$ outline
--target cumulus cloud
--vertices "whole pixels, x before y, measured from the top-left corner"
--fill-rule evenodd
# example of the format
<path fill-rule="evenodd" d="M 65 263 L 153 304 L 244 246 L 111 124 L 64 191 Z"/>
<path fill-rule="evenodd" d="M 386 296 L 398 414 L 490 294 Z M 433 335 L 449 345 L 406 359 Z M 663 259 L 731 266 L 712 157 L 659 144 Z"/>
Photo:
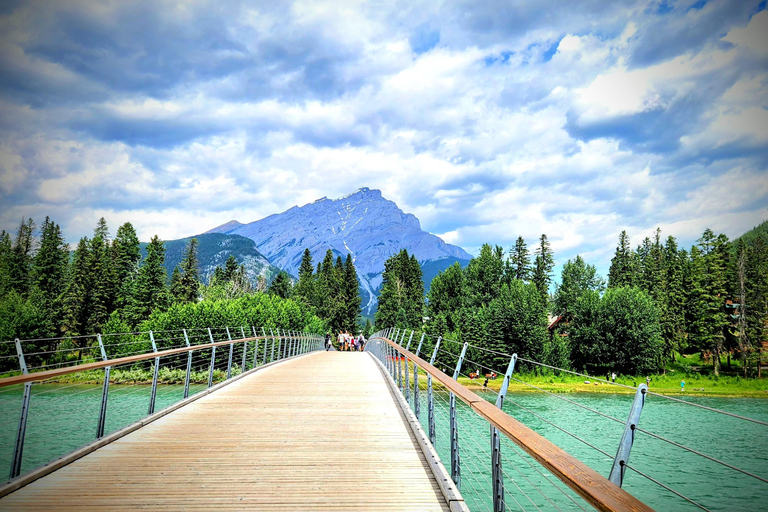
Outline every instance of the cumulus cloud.
<path fill-rule="evenodd" d="M 233 219 L 248 222 L 324 196 L 340 197 L 362 186 L 376 188 L 422 221 L 422 227 L 476 253 L 484 241 L 510 247 L 519 234 L 533 244 L 542 233 L 548 234 L 560 263 L 581 253 L 605 271 L 619 232 L 626 228 L 636 242 L 659 227 L 690 245 L 707 225 L 734 237 L 768 217 L 768 40 L 768 14 L 760 2 L 697 1 L 667 2 L 540 1 L 340 3 L 335 1 L 251 2 L 115 2 L 104 4 L 73 0 L 52 4 L 35 1 L 3 4 L 0 18 L 0 229 L 14 230 L 22 216 L 53 217 L 71 242 L 90 233 L 101 215 L 114 227 L 131 220 L 144 240 L 156 233 L 166 239 L 188 236 Z"/>

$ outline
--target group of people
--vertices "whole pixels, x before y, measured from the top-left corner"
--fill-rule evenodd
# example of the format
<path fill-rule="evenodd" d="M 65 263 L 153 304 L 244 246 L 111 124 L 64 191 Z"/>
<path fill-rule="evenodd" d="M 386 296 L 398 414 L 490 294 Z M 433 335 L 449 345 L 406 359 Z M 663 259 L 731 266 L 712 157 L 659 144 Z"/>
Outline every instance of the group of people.
<path fill-rule="evenodd" d="M 363 351 L 365 346 L 366 340 L 363 334 L 361 333 L 356 337 L 345 331 L 338 334 L 338 350 L 343 351 Z M 332 344 L 331 335 L 327 334 L 325 339 L 326 347 L 326 351 L 331 350 Z"/>

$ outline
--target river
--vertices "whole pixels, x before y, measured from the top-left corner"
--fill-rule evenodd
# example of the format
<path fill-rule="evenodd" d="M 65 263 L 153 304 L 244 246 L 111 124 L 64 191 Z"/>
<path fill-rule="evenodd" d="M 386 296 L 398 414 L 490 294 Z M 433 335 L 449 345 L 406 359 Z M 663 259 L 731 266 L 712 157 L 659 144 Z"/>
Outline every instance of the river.
<path fill-rule="evenodd" d="M 768 509 L 768 485 L 638 431 L 629 464 L 713 511 L 755 511 Z M 649 395 L 640 420 L 641 428 L 761 476 L 768 477 L 768 427 Z M 101 385 L 35 385 L 32 389 L 22 472 L 30 470 L 94 440 L 101 395 Z M 541 393 L 509 393 L 504 410 L 607 477 L 613 461 L 535 416 L 532 412 L 612 455 L 616 452 L 623 425 L 555 397 Z M 581 510 L 571 499 L 586 509 L 591 509 L 563 485 L 529 458 L 516 454 L 521 451 L 505 439 L 502 447 L 507 503 L 509 510 Z M 458 411 L 460 453 L 462 461 L 462 493 L 473 511 L 491 510 L 487 497 L 490 493 L 489 453 L 490 445 L 488 425 L 460 403 Z M 144 417 L 148 409 L 150 385 L 111 385 L 105 433 L 115 431 Z M 0 390 L 0 471 L 9 469 L 21 402 L 22 386 Z M 700 510 L 628 469 L 623 488 L 659 511 Z M 768 400 L 749 398 L 691 398 L 685 400 L 768 422 Z M 568 394 L 561 397 L 625 421 L 633 396 L 619 394 Z M 447 394 L 436 391 L 437 451 L 450 471 Z M 182 399 L 183 386 L 165 386 L 158 387 L 156 410 L 160 410 Z M 426 392 L 420 392 L 422 425 L 427 428 Z M 205 385 L 191 385 L 191 394 L 203 390 Z M 566 494 L 559 492 L 547 479 L 553 480 Z"/>

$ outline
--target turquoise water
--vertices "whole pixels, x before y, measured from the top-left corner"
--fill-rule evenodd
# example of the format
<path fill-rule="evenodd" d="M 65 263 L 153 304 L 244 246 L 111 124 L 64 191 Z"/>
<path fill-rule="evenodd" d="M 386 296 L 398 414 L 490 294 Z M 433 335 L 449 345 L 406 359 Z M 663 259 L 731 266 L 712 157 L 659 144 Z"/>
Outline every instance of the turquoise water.
<path fill-rule="evenodd" d="M 32 388 L 22 462 L 22 473 L 40 466 L 95 440 L 102 393 L 102 385 L 34 384 Z M 111 433 L 142 419 L 148 415 L 151 385 L 126 385 L 110 384 L 105 429 L 105 435 Z M 22 400 L 23 386 L 14 386 L 13 388 L 0 391 L 0 478 L 8 478 Z M 155 411 L 159 411 L 183 399 L 183 385 L 159 385 L 157 390 Z M 190 397 L 207 386 L 191 384 Z"/>
<path fill-rule="evenodd" d="M 510 393 L 504 407 L 506 412 L 605 476 L 609 474 L 633 397 L 628 395 L 568 394 L 565 398 L 622 420 L 621 424 L 549 395 L 541 393 Z M 638 431 L 628 464 L 712 511 L 768 511 L 768 484 L 729 469 Z M 768 479 L 768 427 L 670 401 L 649 395 L 638 426 L 643 429 Z M 506 505 L 509 510 L 572 510 L 592 508 L 503 436 L 502 455 L 506 487 Z M 457 416 L 462 474 L 462 493 L 472 511 L 491 510 L 490 433 L 488 424 L 457 400 Z M 623 488 L 658 511 L 691 511 L 700 509 L 636 473 L 626 470 Z M 768 422 L 768 400 L 733 398 L 687 398 L 692 402 Z M 435 392 L 436 447 L 446 467 L 450 472 L 448 393 Z M 609 458 L 524 410 L 521 406 L 611 455 Z M 422 426 L 427 429 L 426 391 L 420 392 Z M 495 403 L 496 395 L 488 392 L 484 397 Z"/>
<path fill-rule="evenodd" d="M 608 476 L 612 460 L 522 409 L 526 408 L 610 454 L 615 453 L 632 400 L 630 395 L 582 394 L 563 395 L 569 399 L 621 420 L 620 424 L 543 393 L 509 393 L 504 410 L 603 475 Z M 630 459 L 630 465 L 713 511 L 755 511 L 768 509 L 768 485 L 638 432 Z M 768 477 L 768 428 L 649 395 L 639 423 L 642 428 L 761 476 Z M 49 385 L 34 384 L 32 390 L 22 472 L 33 469 L 94 440 L 101 397 L 101 385 Z M 502 451 L 506 488 L 506 502 L 508 510 L 592 510 L 582 500 L 506 439 L 502 437 Z M 462 492 L 472 511 L 490 510 L 490 437 L 488 424 L 457 400 L 462 479 Z M 105 433 L 110 433 L 146 417 L 149 403 L 150 385 L 112 385 L 110 389 Z M 0 390 L 0 478 L 7 476 L 18 421 L 23 386 Z M 628 469 L 623 488 L 659 511 L 691 511 L 699 509 Z M 768 400 L 733 398 L 687 398 L 697 403 L 768 422 Z M 439 390 L 435 392 L 437 449 L 446 467 L 450 470 L 448 394 Z M 167 407 L 182 399 L 183 386 L 159 385 L 155 410 Z M 420 378 L 421 423 L 427 429 L 426 379 Z M 190 396 L 206 387 L 192 384 Z M 488 393 L 485 397 L 494 402 L 496 395 Z"/>

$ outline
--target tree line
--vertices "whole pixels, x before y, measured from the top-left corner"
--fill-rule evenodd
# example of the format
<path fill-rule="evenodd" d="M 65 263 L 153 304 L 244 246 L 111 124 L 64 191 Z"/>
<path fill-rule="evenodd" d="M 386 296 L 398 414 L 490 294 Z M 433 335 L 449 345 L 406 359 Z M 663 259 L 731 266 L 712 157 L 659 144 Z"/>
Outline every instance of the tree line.
<path fill-rule="evenodd" d="M 74 339 L 79 336 L 107 332 L 128 332 L 144 328 L 153 315 L 157 316 L 175 306 L 232 301 L 241 297 L 263 292 L 276 298 L 275 304 L 282 304 L 288 296 L 283 291 L 285 281 L 291 279 L 282 272 L 268 288 L 263 278 L 254 286 L 247 278 L 245 268 L 231 255 L 223 266 L 216 268 L 207 285 L 201 282 L 197 256 L 198 244 L 194 238 L 189 241 L 182 261 L 173 271 L 169 280 L 165 267 L 165 247 L 157 235 L 146 245 L 146 257 L 142 259 L 141 244 L 131 223 L 122 224 L 112 238 L 104 218 L 98 221 L 91 238 L 83 237 L 71 253 L 59 225 L 47 217 L 38 231 L 33 219 L 23 219 L 15 236 L 5 231 L 0 232 L 0 340 L 66 337 Z M 324 322 L 313 320 L 314 314 L 306 304 L 296 303 L 301 312 L 288 315 L 275 313 L 274 325 L 289 329 L 300 330 L 310 323 L 314 330 L 324 331 Z M 187 310 L 193 324 L 194 308 Z M 279 323 L 282 317 L 291 319 L 289 323 Z"/>
<path fill-rule="evenodd" d="M 653 238 L 646 238 L 633 250 L 626 232 L 621 233 L 606 282 L 580 255 L 563 265 L 560 282 L 550 294 L 554 257 L 546 235 L 541 236 L 532 254 L 522 236 L 506 254 L 502 247 L 485 244 L 464 269 L 457 262 L 434 278 L 424 301 L 417 261 L 403 251 L 387 260 L 376 320 L 376 328 L 396 327 L 417 329 L 502 353 L 512 353 L 561 368 L 601 372 L 616 371 L 629 374 L 645 374 L 659 371 L 681 354 L 701 353 L 701 359 L 711 359 L 714 375 L 720 374 L 720 356 L 739 355 L 746 376 L 751 364 L 759 377 L 762 347 L 768 333 L 768 254 L 764 236 L 744 236 L 733 243 L 708 229 L 690 250 L 681 249 L 672 235 L 662 242 L 660 229 Z M 489 351 L 473 354 L 475 360 L 500 370 L 506 366 L 504 358 Z"/>

